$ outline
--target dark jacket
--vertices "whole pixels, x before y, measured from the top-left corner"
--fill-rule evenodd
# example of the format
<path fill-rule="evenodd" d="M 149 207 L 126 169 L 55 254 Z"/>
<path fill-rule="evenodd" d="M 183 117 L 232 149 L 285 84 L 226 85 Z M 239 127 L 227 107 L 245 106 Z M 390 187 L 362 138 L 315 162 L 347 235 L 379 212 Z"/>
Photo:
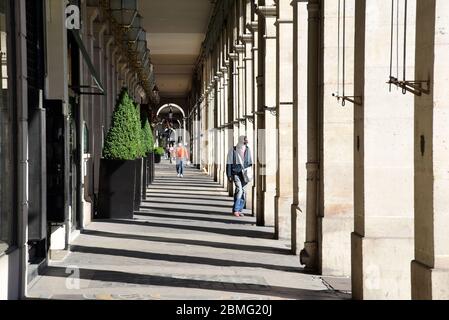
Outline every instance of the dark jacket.
<path fill-rule="evenodd" d="M 246 148 L 245 155 L 243 160 L 243 164 L 239 161 L 240 157 L 238 155 L 235 147 L 231 149 L 228 155 L 226 170 L 226 171 L 228 178 L 232 178 L 234 175 L 238 175 L 242 173 L 242 170 L 253 166 L 251 152 L 248 146 Z"/>

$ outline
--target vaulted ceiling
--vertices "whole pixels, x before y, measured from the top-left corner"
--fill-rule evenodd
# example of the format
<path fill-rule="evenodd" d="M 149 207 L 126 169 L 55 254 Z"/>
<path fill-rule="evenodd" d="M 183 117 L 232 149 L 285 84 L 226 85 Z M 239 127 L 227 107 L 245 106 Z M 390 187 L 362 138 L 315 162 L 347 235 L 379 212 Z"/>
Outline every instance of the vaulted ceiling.
<path fill-rule="evenodd" d="M 139 0 L 139 11 L 143 18 L 143 27 L 147 33 L 148 46 L 151 52 L 151 59 L 155 69 L 156 80 L 162 97 L 183 97 L 187 95 L 191 88 L 194 69 L 199 55 L 202 43 L 204 41 L 213 7 L 214 0 Z"/>

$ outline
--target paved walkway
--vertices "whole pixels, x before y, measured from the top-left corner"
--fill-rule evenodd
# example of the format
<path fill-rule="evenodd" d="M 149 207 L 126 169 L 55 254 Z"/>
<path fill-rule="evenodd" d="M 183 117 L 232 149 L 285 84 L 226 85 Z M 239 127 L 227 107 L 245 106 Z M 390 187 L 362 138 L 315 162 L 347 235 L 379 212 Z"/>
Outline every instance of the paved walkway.
<path fill-rule="evenodd" d="M 299 267 L 298 258 L 289 254 L 288 243 L 273 240 L 273 228 L 256 227 L 254 217 L 235 218 L 231 214 L 232 200 L 227 193 L 208 177 L 193 169 L 187 169 L 184 179 L 177 179 L 173 165 L 163 164 L 157 167 L 158 178 L 148 193 L 148 197 L 133 220 L 119 221 L 95 221 L 77 239 L 71 247 L 71 254 L 61 262 L 51 262 L 44 275 L 39 277 L 29 288 L 29 298 L 52 299 L 138 299 L 189 300 L 254 299 L 348 299 L 349 295 L 335 290 L 319 277 L 307 274 Z M 346 279 L 336 279 L 341 282 L 346 283 Z"/>

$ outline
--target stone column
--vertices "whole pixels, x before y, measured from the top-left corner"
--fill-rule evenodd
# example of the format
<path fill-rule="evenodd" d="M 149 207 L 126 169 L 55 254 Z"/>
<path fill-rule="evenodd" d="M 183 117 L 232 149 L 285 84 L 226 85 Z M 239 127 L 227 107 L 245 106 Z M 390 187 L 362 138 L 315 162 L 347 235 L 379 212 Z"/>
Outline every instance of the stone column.
<path fill-rule="evenodd" d="M 220 40 L 218 64 L 218 70 L 217 74 L 219 78 L 219 89 L 220 89 L 218 97 L 218 122 L 217 126 L 218 144 L 218 160 L 219 171 L 218 173 L 220 186 L 225 186 L 225 171 L 224 154 L 227 152 L 224 148 L 224 133 L 222 129 L 225 123 L 224 112 L 224 97 L 225 93 L 224 88 L 224 74 L 222 70 L 223 62 L 223 52 L 222 37 Z"/>
<path fill-rule="evenodd" d="M 14 54 L 16 61 L 14 79 L 16 84 L 17 102 L 17 136 L 16 140 L 17 146 L 17 205 L 17 211 L 15 215 L 17 218 L 17 234 L 16 236 L 18 251 L 17 265 L 10 261 L 7 262 L 6 268 L 2 266 L 2 270 L 7 269 L 6 274 L 1 276 L 2 280 L 0 296 L 5 299 L 14 298 L 26 298 L 28 291 L 28 274 L 27 269 L 29 258 L 28 233 L 29 200 L 29 154 L 28 105 L 27 61 L 26 16 L 26 0 L 15 1 L 11 7 L 16 21 L 15 25 L 16 33 L 7 35 L 15 38 L 16 45 Z M 58 28 L 52 36 L 55 39 L 59 39 L 58 44 L 66 41 L 63 33 Z M 61 85 L 55 93 L 60 100 L 61 95 L 64 95 L 64 89 Z M 62 13 L 64 8 L 55 2 L 56 12 Z M 62 22 L 58 18 L 55 23 L 60 29 Z M 20 266 L 17 271 L 10 267 L 18 265 Z M 63 67 L 67 64 L 59 57 Z M 61 75 L 54 74 L 56 79 Z M 60 55 L 55 53 L 57 58 Z M 16 295 L 16 297 L 11 297 L 11 295 Z M 10 289 L 15 286 L 14 290 Z"/>
<path fill-rule="evenodd" d="M 253 99 L 253 87 L 254 87 L 252 50 L 253 44 L 253 35 L 249 33 L 245 33 L 241 38 L 243 43 L 245 44 L 245 58 L 243 59 L 243 63 L 245 67 L 244 83 L 245 99 L 245 109 L 244 116 L 246 120 L 246 136 L 247 136 L 253 159 L 253 164 L 255 159 L 254 152 L 254 121 L 253 114 L 254 110 Z M 254 216 L 255 213 L 253 203 L 254 205 L 254 183 L 252 182 L 247 185 L 247 209 L 252 210 Z"/>
<path fill-rule="evenodd" d="M 110 34 L 105 37 L 105 80 L 106 96 L 105 101 L 106 99 L 105 106 L 105 126 L 106 132 L 109 130 L 112 116 L 111 109 L 112 111 L 111 105 L 113 104 L 112 81 L 112 57 L 114 38 Z"/>
<path fill-rule="evenodd" d="M 223 83 L 223 76 L 222 78 L 223 73 L 219 70 L 216 74 L 218 79 L 217 82 L 217 94 L 216 125 L 214 129 L 216 136 L 216 151 L 215 157 L 217 169 L 217 182 L 221 185 L 223 185 L 223 164 L 222 162 L 224 150 L 222 150 L 222 133 L 220 128 L 222 125 L 222 105 Z M 218 69 L 220 69 L 220 60 L 218 57 Z"/>
<path fill-rule="evenodd" d="M 340 10 L 337 2 L 324 2 L 323 13 L 324 42 L 323 47 L 323 131 L 322 192 L 323 212 L 319 215 L 318 223 L 321 227 L 321 255 L 320 268 L 322 274 L 336 276 L 350 276 L 351 270 L 351 234 L 353 230 L 354 216 L 353 179 L 354 169 L 354 104 L 348 101 L 343 105 L 332 93 L 343 95 L 343 74 L 345 75 L 344 79 L 345 95 L 353 96 L 354 52 L 354 12 L 355 0 L 340 1 Z"/>
<path fill-rule="evenodd" d="M 233 96 L 230 98 L 232 102 L 232 117 L 231 121 L 233 125 L 232 127 L 233 131 L 233 140 L 230 146 L 234 145 L 237 143 L 240 131 L 240 122 L 238 121 L 240 114 L 239 102 L 238 67 L 238 54 L 234 51 L 229 54 L 229 58 L 231 63 L 230 85 L 232 86 L 232 91 L 229 93 Z"/>
<path fill-rule="evenodd" d="M 224 36 L 223 57 L 223 65 L 221 69 L 223 73 L 223 82 L 222 105 L 223 105 L 222 110 L 223 119 L 222 122 L 224 127 L 222 131 L 223 151 L 222 157 L 223 165 L 223 174 L 224 188 L 229 191 L 230 187 L 230 184 L 227 178 L 226 171 L 227 158 L 227 154 L 229 150 L 229 136 L 230 134 L 227 126 L 226 126 L 229 122 L 229 114 L 228 116 L 229 109 L 228 102 L 229 102 L 228 98 L 229 70 L 227 66 L 226 57 L 227 56 L 225 42 L 225 38 Z"/>
<path fill-rule="evenodd" d="M 257 21 L 251 24 L 252 28 L 257 28 L 257 33 L 254 32 L 255 37 L 257 36 L 257 63 L 255 72 L 256 76 L 256 83 L 257 87 L 256 94 L 257 98 L 256 113 L 256 126 L 258 130 L 256 136 L 257 152 L 256 173 L 255 171 L 256 181 L 256 203 L 257 211 L 256 218 L 258 226 L 265 226 L 264 201 L 265 179 L 265 85 L 264 81 L 265 69 L 265 19 L 263 15 L 257 11 L 256 12 Z M 265 3 L 265 0 L 258 0 L 258 5 L 262 7 Z"/>
<path fill-rule="evenodd" d="M 93 127 L 92 135 L 94 136 L 94 151 L 93 155 L 94 167 L 94 193 L 98 194 L 99 190 L 100 168 L 100 162 L 102 154 L 103 142 L 104 115 L 105 101 L 104 96 L 94 96 Z M 102 23 L 95 23 L 93 32 L 94 40 L 94 48 L 93 63 L 99 77 L 103 77 L 104 63 L 104 33 L 106 29 L 106 25 Z M 99 80 L 102 81 L 104 86 L 104 80 L 103 78 Z"/>
<path fill-rule="evenodd" d="M 413 106 L 415 97 L 411 94 L 402 95 L 402 90 L 393 87 L 391 91 L 386 83 L 389 79 L 391 11 L 385 8 L 387 1 L 367 0 L 356 1 L 355 14 L 355 75 L 354 88 L 355 96 L 363 97 L 361 104 L 355 107 L 355 174 L 354 179 L 355 189 L 355 230 L 352 236 L 352 280 L 353 298 L 358 299 L 411 299 L 410 263 L 413 258 L 413 226 L 414 198 L 413 181 L 414 173 L 413 164 L 414 114 Z M 406 63 L 408 75 L 413 78 L 415 32 L 414 32 L 416 1 L 409 0 L 407 43 L 408 59 Z M 399 15 L 403 16 L 403 5 Z M 399 46 L 402 54 L 402 41 Z"/>
<path fill-rule="evenodd" d="M 277 19 L 276 23 L 277 33 L 277 61 L 276 66 L 277 78 L 277 110 L 276 125 L 278 133 L 277 140 L 277 165 L 278 167 L 276 179 L 277 184 L 275 201 L 275 236 L 279 239 L 291 239 L 292 229 L 292 223 L 291 206 L 293 202 L 293 177 L 291 173 L 293 172 L 293 123 L 294 119 L 293 108 L 293 52 L 292 48 L 293 40 L 293 9 L 291 5 L 291 0 L 277 0 Z"/>
<path fill-rule="evenodd" d="M 249 93 L 251 97 L 251 118 L 253 130 L 252 137 L 254 172 L 254 180 L 252 186 L 253 202 L 252 206 L 253 215 L 257 216 L 259 211 L 257 195 L 257 188 L 260 179 L 257 173 L 258 172 L 257 168 L 259 160 L 258 140 L 258 117 L 257 113 L 258 107 L 258 90 L 257 86 L 258 68 L 259 59 L 258 54 L 259 37 L 257 20 L 248 20 L 247 29 L 251 32 L 249 35 L 253 40 L 248 42 L 251 44 L 251 73 L 247 81 L 251 81 L 251 92 Z M 256 19 L 258 15 L 251 14 L 252 19 Z"/>
<path fill-rule="evenodd" d="M 224 85 L 224 75 L 222 71 L 223 53 L 223 32 L 222 32 L 217 46 L 218 50 L 217 55 L 217 70 L 216 75 L 218 79 L 217 82 L 217 122 L 216 126 L 217 144 L 216 157 L 218 169 L 218 181 L 221 186 L 224 186 L 224 164 L 223 162 L 225 150 L 223 148 L 223 134 L 222 129 L 224 117 L 223 111 L 224 103 L 223 105 Z"/>
<path fill-rule="evenodd" d="M 417 31 L 416 80 L 430 80 L 430 89 L 427 84 L 423 84 L 423 88 L 431 90 L 417 97 L 415 102 L 415 259 L 412 264 L 412 299 L 449 300 L 449 203 L 447 193 L 449 189 L 449 107 L 448 80 L 449 66 L 447 55 L 449 48 L 449 1 L 435 0 L 429 1 L 417 0 Z"/>
<path fill-rule="evenodd" d="M 300 254 L 300 262 L 305 265 L 306 269 L 313 270 L 318 270 L 318 243 L 319 239 L 318 234 L 318 213 L 319 209 L 318 205 L 319 187 L 320 151 L 319 149 L 320 131 L 319 123 L 320 121 L 320 105 L 319 101 L 320 95 L 319 89 L 320 85 L 320 49 L 321 45 L 320 40 L 320 21 L 321 15 L 320 0 L 310 0 L 307 6 L 308 14 L 308 47 L 307 104 L 307 160 L 306 167 L 307 171 L 306 204 L 306 241 L 303 249 Z"/>
<path fill-rule="evenodd" d="M 307 173 L 305 164 L 307 163 L 307 102 L 308 52 L 308 18 L 307 3 L 300 2 L 296 0 L 293 3 L 294 16 L 293 39 L 293 56 L 294 62 L 293 73 L 293 101 L 294 105 L 293 110 L 293 174 L 292 231 L 292 252 L 298 254 L 305 242 L 306 216 L 306 201 L 307 179 Z"/>
<path fill-rule="evenodd" d="M 236 120 L 238 121 L 238 137 L 246 135 L 246 121 L 244 117 L 246 113 L 245 88 L 245 75 L 246 75 L 244 59 L 245 51 L 245 46 L 241 44 L 234 45 L 234 50 L 237 54 L 236 79 L 236 83 L 238 88 L 237 91 L 238 96 L 236 97 L 238 101 L 238 115 Z"/>
<path fill-rule="evenodd" d="M 262 55 L 264 62 L 264 76 L 263 80 L 265 96 L 264 98 L 265 120 L 265 138 L 264 143 L 258 145 L 259 148 L 264 148 L 264 164 L 265 188 L 263 193 L 264 205 L 264 222 L 265 226 L 275 226 L 275 208 L 277 160 L 277 141 L 276 118 L 276 89 L 277 85 L 276 78 L 276 45 L 277 41 L 276 34 L 276 27 L 275 25 L 277 12 L 275 3 L 271 1 L 267 1 L 267 5 L 258 7 L 258 14 L 265 16 L 265 27 L 266 33 L 264 36 L 265 48 L 265 55 Z"/>
<path fill-rule="evenodd" d="M 110 114 L 112 115 L 115 108 L 116 101 L 118 97 L 118 91 L 116 77 L 116 72 L 117 68 L 116 61 L 116 56 L 118 51 L 118 47 L 114 46 L 111 57 L 111 86 L 112 89 L 110 95 L 111 95 Z"/>
<path fill-rule="evenodd" d="M 235 51 L 238 55 L 238 64 L 237 71 L 238 75 L 239 97 L 239 118 L 238 116 L 239 124 L 239 136 L 247 135 L 247 122 L 245 117 L 246 115 L 246 65 L 245 60 L 246 46 L 242 43 L 241 38 L 245 32 L 244 23 L 244 0 L 238 0 L 237 7 L 237 36 L 236 40 Z"/>
<path fill-rule="evenodd" d="M 224 61 L 227 68 L 227 76 L 226 81 L 227 85 L 225 91 L 226 91 L 227 105 L 226 109 L 227 113 L 226 121 L 228 125 L 226 129 L 227 131 L 226 151 L 226 157 L 228 152 L 232 147 L 236 138 L 237 133 L 238 135 L 238 128 L 235 127 L 234 119 L 235 115 L 234 103 L 234 64 L 231 59 L 232 49 L 232 43 L 233 39 L 232 34 L 232 20 L 231 18 L 227 25 L 226 34 L 226 47 L 225 56 L 228 60 Z M 234 189 L 234 184 L 228 182 L 228 191 L 230 196 L 233 196 Z"/>

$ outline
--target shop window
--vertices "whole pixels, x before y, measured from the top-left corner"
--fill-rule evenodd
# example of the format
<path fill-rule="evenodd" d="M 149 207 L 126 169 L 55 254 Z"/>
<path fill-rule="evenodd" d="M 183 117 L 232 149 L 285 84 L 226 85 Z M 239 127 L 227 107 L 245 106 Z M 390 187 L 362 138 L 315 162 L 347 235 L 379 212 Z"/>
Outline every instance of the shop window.
<path fill-rule="evenodd" d="M 1 78 L 0 99 L 0 254 L 4 253 L 10 248 L 15 245 L 15 233 L 16 219 L 14 212 L 15 167 L 13 134 L 14 130 L 14 114 L 12 106 L 13 100 L 12 72 L 11 67 L 13 63 L 11 60 L 14 55 L 11 51 L 11 29 L 9 25 L 10 21 L 12 4 L 13 2 L 9 0 L 0 0 L 0 42 L 1 64 L 0 74 Z"/>

